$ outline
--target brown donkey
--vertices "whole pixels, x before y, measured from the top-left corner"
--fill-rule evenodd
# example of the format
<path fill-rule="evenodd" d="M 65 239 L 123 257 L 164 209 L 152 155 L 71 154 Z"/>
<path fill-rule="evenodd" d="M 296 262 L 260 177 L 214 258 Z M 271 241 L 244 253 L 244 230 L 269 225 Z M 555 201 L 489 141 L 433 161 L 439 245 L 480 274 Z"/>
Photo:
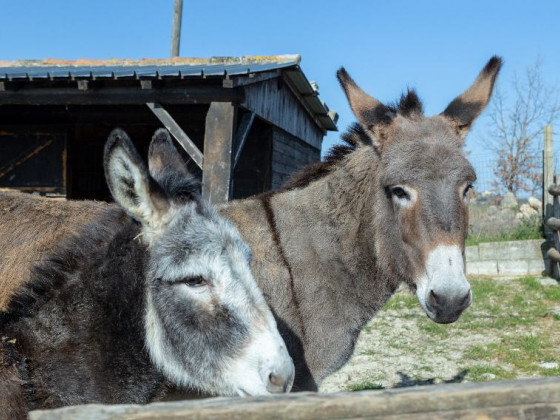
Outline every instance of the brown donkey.
<path fill-rule="evenodd" d="M 228 203 L 220 209 L 237 227 L 253 252 L 252 270 L 278 322 L 278 326 L 296 366 L 295 390 L 316 390 L 321 380 L 344 365 L 351 355 L 360 331 L 403 282 L 415 291 L 423 309 L 432 320 L 442 323 L 454 322 L 471 302 L 471 291 L 464 274 L 464 245 L 467 232 L 467 193 L 475 179 L 474 170 L 463 155 L 463 141 L 473 122 L 488 103 L 502 61 L 494 56 L 486 65 L 470 88 L 451 102 L 440 115 L 425 117 L 415 92 L 409 91 L 396 106 L 387 106 L 362 91 L 342 68 L 337 74 L 358 122 L 343 137 L 345 145 L 335 146 L 324 162 L 306 167 L 283 188 L 260 196 Z M 24 262 L 17 270 L 26 271 L 25 262 L 36 257 L 19 253 L 14 243 L 6 244 L 3 258 L 19 259 Z M 17 282 L 11 281 L 4 298 L 12 293 Z M 0 235 L 9 230 L 1 216 Z M 48 233 L 29 231 L 28 235 L 42 236 Z M 5 205 L 0 195 L 0 213 Z M 85 217 L 77 211 L 74 220 Z M 18 278 L 12 267 L 12 278 Z"/>

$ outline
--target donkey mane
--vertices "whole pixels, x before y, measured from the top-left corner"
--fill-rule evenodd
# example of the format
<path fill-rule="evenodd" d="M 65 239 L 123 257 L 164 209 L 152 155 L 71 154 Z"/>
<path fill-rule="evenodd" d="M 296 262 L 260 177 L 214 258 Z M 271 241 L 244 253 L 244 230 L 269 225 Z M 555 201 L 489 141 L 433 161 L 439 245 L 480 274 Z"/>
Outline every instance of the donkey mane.
<path fill-rule="evenodd" d="M 372 141 L 362 126 L 355 121 L 341 137 L 343 143 L 332 146 L 325 157 L 324 161 L 308 165 L 304 167 L 291 176 L 286 182 L 278 191 L 284 191 L 306 187 L 311 183 L 329 174 L 339 162 L 356 150 L 361 145 L 373 145 Z M 399 100 L 392 104 L 386 105 L 388 112 L 392 116 L 386 115 L 389 123 L 397 114 L 407 118 L 413 118 L 416 116 L 423 115 L 423 106 L 417 94 L 414 89 L 407 89 L 406 93 L 402 94 Z"/>
<path fill-rule="evenodd" d="M 67 238 L 44 260 L 39 262 L 31 268 L 30 281 L 19 288 L 14 296 L 10 301 L 5 312 L 0 313 L 0 327 L 6 323 L 15 321 L 21 318 L 30 316 L 60 292 L 71 279 L 71 275 L 98 254 L 103 252 L 118 232 L 123 223 L 128 217 L 122 210 L 116 207 L 109 207 L 103 211 L 98 220 L 92 222 L 86 225 L 75 234 Z"/>

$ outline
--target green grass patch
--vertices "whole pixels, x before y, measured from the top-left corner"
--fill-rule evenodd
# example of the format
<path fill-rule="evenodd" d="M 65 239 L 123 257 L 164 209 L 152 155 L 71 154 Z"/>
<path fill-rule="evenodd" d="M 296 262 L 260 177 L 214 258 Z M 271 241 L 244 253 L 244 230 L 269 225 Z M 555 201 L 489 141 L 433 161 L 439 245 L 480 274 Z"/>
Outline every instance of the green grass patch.
<path fill-rule="evenodd" d="M 552 369 L 548 369 L 540 368 L 539 375 L 542 376 L 560 376 L 560 367 Z"/>
<path fill-rule="evenodd" d="M 409 294 L 397 294 L 390 298 L 385 305 L 383 309 L 390 310 L 397 310 L 402 308 L 406 308 L 408 309 L 417 307 L 419 304 L 417 299 L 415 295 Z"/>
<path fill-rule="evenodd" d="M 418 321 L 418 325 L 419 329 L 427 334 L 432 335 L 436 335 L 440 337 L 447 337 L 449 334 L 448 327 L 444 325 L 436 323 L 428 319 L 424 318 Z"/>
<path fill-rule="evenodd" d="M 475 365 L 464 368 L 468 371 L 467 375 L 467 379 L 474 382 L 484 382 L 491 381 L 510 380 L 518 378 L 514 373 L 508 371 L 498 366 Z"/>
<path fill-rule="evenodd" d="M 373 382 L 368 381 L 360 383 L 352 384 L 351 384 L 346 387 L 346 390 L 352 392 L 367 390 L 380 390 L 385 388 L 381 385 L 381 384 Z"/>
<path fill-rule="evenodd" d="M 560 303 L 560 287 L 550 286 L 545 288 L 544 287 L 543 294 L 545 299 L 556 303 Z"/>
<path fill-rule="evenodd" d="M 488 350 L 485 346 L 479 345 L 474 345 L 476 346 L 471 346 L 467 348 L 463 354 L 464 359 L 473 359 L 477 360 L 484 359 L 488 356 Z"/>
<path fill-rule="evenodd" d="M 533 277 L 525 277 L 517 280 L 518 282 L 522 284 L 525 290 L 530 291 L 543 291 L 544 287 L 541 283 L 540 283 Z"/>
<path fill-rule="evenodd" d="M 494 297 L 498 297 L 503 295 L 506 290 L 507 285 L 503 282 L 498 281 L 491 279 L 476 279 L 471 281 L 474 302 L 478 305 L 478 304 L 482 304 L 491 303 L 488 299 Z"/>

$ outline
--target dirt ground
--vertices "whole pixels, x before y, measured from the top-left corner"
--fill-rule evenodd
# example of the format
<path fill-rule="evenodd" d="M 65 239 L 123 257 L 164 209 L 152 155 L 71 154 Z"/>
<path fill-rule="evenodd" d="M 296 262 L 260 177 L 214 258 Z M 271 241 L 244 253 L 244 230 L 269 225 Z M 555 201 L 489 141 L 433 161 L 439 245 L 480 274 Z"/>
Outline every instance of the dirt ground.
<path fill-rule="evenodd" d="M 435 324 L 426 317 L 416 300 L 407 290 L 401 289 L 363 330 L 353 357 L 346 366 L 326 379 L 319 390 L 325 392 L 388 388 L 447 382 L 467 382 L 515 379 L 525 377 L 560 375 L 560 288 L 554 280 L 526 278 L 514 280 L 471 279 L 474 296 L 473 304 L 456 323 L 448 325 Z"/>

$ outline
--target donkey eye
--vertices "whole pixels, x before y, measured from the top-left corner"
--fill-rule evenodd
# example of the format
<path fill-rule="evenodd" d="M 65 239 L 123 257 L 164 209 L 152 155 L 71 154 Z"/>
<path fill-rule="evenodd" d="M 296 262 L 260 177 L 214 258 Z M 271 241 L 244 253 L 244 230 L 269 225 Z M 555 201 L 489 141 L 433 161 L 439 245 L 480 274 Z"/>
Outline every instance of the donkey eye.
<path fill-rule="evenodd" d="M 463 193 L 463 197 L 466 201 L 468 198 L 468 193 L 473 187 L 473 185 L 472 184 L 468 184 L 465 189 Z"/>
<path fill-rule="evenodd" d="M 204 286 L 208 283 L 207 282 L 203 277 L 199 276 L 196 277 L 188 278 L 183 281 L 183 283 L 190 287 L 200 287 Z"/>
<path fill-rule="evenodd" d="M 407 192 L 401 187 L 396 186 L 398 187 L 393 187 L 390 189 L 391 195 L 396 197 L 400 199 L 408 199 L 410 198 Z"/>

